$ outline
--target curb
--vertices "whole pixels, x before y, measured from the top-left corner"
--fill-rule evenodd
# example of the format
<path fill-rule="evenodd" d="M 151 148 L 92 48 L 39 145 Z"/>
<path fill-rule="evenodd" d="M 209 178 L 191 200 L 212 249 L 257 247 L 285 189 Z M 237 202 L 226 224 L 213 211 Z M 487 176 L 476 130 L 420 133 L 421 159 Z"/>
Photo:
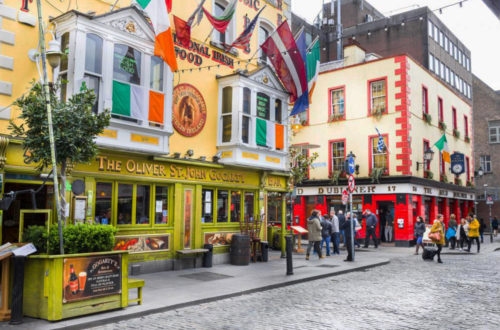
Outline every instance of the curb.
<path fill-rule="evenodd" d="M 287 282 L 274 284 L 262 287 L 229 294 L 196 300 L 184 303 L 167 306 L 129 314 L 112 317 L 102 320 L 91 321 L 75 325 L 66 325 L 62 327 L 51 328 L 55 330 L 70 329 L 87 329 L 91 327 L 95 327 L 130 319 L 168 311 L 197 305 L 226 299 L 250 294 L 260 292 L 268 291 L 274 289 L 311 281 L 341 275 L 348 273 L 361 271 L 389 264 L 390 260 L 380 262 L 352 269 L 348 269 L 336 272 L 318 275 L 314 276 Z"/>

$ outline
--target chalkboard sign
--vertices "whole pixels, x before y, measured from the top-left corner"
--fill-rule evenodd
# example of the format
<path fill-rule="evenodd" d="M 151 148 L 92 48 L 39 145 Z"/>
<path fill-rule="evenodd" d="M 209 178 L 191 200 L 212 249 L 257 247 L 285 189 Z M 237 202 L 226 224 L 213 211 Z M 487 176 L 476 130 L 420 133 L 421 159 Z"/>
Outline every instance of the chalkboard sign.
<path fill-rule="evenodd" d="M 268 119 L 269 121 L 270 109 L 270 97 L 263 93 L 257 93 L 257 116 L 264 119 Z"/>

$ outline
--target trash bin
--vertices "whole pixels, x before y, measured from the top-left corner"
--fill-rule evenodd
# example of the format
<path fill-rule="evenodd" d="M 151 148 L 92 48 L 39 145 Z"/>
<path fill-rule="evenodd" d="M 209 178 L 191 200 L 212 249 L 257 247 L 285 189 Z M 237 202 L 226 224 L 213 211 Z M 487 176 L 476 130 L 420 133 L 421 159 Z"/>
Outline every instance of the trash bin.
<path fill-rule="evenodd" d="M 207 268 L 211 268 L 213 263 L 213 245 L 211 244 L 206 244 L 205 243 L 204 248 L 209 250 L 203 254 L 203 267 Z"/>
<path fill-rule="evenodd" d="M 264 241 L 262 243 L 261 241 L 262 256 L 262 260 L 263 262 L 267 262 L 268 260 L 268 254 L 269 246 L 268 242 Z"/>
<path fill-rule="evenodd" d="M 234 234 L 232 237 L 230 255 L 230 263 L 233 265 L 239 265 L 243 266 L 245 265 L 249 265 L 250 261 L 250 237 L 247 235 L 238 234 Z"/>

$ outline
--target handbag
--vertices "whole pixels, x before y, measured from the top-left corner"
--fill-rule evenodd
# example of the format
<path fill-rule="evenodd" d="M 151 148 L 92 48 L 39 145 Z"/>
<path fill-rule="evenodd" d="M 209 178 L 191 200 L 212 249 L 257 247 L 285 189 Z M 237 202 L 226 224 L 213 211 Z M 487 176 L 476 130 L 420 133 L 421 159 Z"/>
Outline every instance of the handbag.
<path fill-rule="evenodd" d="M 441 240 L 441 236 L 440 232 L 433 232 L 435 233 L 431 233 L 427 236 L 432 240 L 435 241 L 439 241 Z"/>

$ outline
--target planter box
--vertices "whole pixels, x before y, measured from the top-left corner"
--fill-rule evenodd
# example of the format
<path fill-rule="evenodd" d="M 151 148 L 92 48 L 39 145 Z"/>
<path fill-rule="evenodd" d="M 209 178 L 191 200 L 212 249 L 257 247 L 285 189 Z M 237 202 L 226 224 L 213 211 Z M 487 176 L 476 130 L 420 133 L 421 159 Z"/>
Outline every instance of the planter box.
<path fill-rule="evenodd" d="M 105 252 L 65 255 L 35 255 L 28 258 L 25 267 L 23 306 L 23 312 L 25 316 L 44 319 L 53 321 L 127 307 L 128 303 L 128 251 L 111 251 Z"/>

